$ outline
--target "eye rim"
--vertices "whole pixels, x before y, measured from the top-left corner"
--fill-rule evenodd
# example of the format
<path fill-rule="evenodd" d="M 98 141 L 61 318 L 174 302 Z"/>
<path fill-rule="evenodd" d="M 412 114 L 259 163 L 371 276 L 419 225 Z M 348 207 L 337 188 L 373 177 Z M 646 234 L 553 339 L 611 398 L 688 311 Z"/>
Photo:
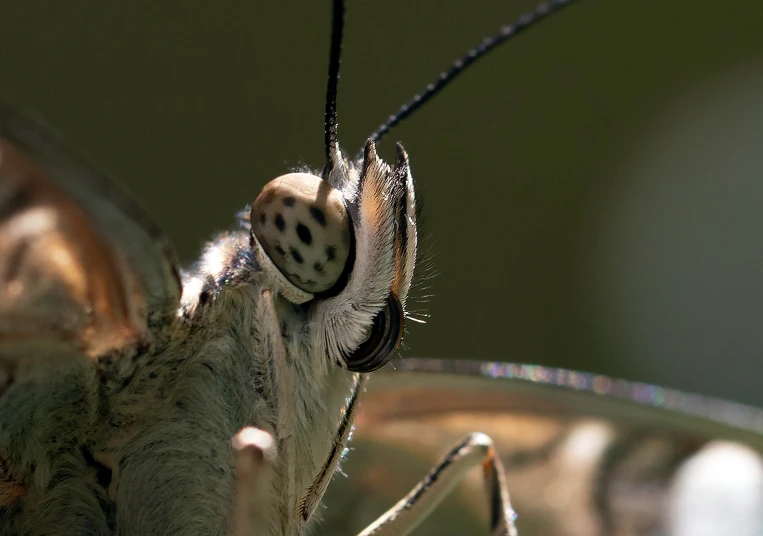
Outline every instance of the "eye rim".
<path fill-rule="evenodd" d="M 334 284 L 330 288 L 326 290 L 314 293 L 314 298 L 320 300 L 330 298 L 339 294 L 347 285 L 355 265 L 356 255 L 356 250 L 355 225 L 353 213 L 350 209 L 349 202 L 342 196 L 343 202 L 348 215 L 350 242 L 348 256 L 341 274 Z"/>
<path fill-rule="evenodd" d="M 376 371 L 387 364 L 399 347 L 402 340 L 404 328 L 404 317 L 402 304 L 394 292 L 390 292 L 385 301 L 384 306 L 374 318 L 369 337 L 344 359 L 347 367 L 351 372 L 366 373 Z"/>

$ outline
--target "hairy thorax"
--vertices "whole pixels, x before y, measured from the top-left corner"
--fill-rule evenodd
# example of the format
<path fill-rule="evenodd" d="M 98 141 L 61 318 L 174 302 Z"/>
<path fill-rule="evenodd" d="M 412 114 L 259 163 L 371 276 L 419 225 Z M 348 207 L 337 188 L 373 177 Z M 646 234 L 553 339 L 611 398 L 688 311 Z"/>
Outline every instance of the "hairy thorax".
<path fill-rule="evenodd" d="M 234 482 L 233 456 L 228 439 L 245 426 L 254 426 L 272 434 L 277 441 L 278 459 L 271 465 L 269 504 L 260 506 L 271 521 L 271 534 L 289 534 L 290 527 L 281 526 L 285 511 L 295 511 L 302 496 L 326 460 L 351 386 L 352 374 L 334 363 L 314 363 L 308 322 L 309 307 L 293 305 L 277 297 L 275 310 L 285 348 L 288 378 L 274 378 L 273 355 L 262 327 L 266 322 L 260 301 L 262 288 L 256 277 L 215 283 L 220 274 L 208 274 L 203 265 L 185 280 L 184 307 L 173 324 L 167 328 L 165 341 L 133 357 L 130 368 L 122 364 L 103 388 L 111 391 L 99 440 L 94 449 L 94 458 L 113 472 L 107 494 L 116 505 L 116 526 L 145 526 L 155 533 L 163 533 L 156 520 L 188 516 L 187 529 L 193 533 L 226 525 L 231 518 Z M 152 497 L 130 491 L 154 489 Z M 229 256 L 240 254 L 236 248 L 228 247 Z M 188 502 L 198 501 L 197 508 L 188 508 Z M 224 259 L 229 266 L 234 260 Z"/>

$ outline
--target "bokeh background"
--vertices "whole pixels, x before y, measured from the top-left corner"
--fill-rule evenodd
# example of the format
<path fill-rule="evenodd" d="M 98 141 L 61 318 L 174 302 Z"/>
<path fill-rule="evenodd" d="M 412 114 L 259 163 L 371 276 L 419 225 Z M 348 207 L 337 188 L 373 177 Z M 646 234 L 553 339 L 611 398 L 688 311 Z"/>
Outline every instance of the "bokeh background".
<path fill-rule="evenodd" d="M 642 2 L 584 0 L 489 55 L 382 143 L 381 153 L 391 157 L 396 139 L 408 149 L 424 210 L 420 243 L 426 259 L 414 312 L 431 315 L 426 325 L 409 324 L 407 355 L 520 361 L 594 371 L 763 405 L 763 241 L 763 4 L 757 0 Z M 212 234 L 233 224 L 235 214 L 270 179 L 298 165 L 322 166 L 322 119 L 330 17 L 329 1 L 242 2 L 152 1 L 0 2 L 0 97 L 42 114 L 130 188 L 161 224 L 187 264 Z M 535 4 L 527 1 L 350 0 L 339 102 L 340 143 L 354 154 L 370 131 L 467 48 Z"/>

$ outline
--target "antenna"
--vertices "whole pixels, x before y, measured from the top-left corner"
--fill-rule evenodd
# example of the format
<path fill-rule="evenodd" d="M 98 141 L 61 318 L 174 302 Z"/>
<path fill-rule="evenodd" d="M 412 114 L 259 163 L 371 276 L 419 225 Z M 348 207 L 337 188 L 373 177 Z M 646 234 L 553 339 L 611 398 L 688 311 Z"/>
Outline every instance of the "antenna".
<path fill-rule="evenodd" d="M 324 139 L 327 162 L 327 169 L 331 169 L 331 155 L 337 142 L 337 112 L 336 108 L 338 84 L 343 32 L 345 19 L 345 0 L 333 0 L 332 24 L 330 52 L 325 110 L 324 129 L 325 135 Z"/>
<path fill-rule="evenodd" d="M 475 62 L 502 43 L 519 34 L 550 15 L 573 3 L 576 0 L 551 0 L 540 5 L 534 10 L 523 15 L 514 23 L 503 26 L 494 34 L 486 38 L 478 45 L 471 49 L 464 55 L 453 62 L 448 70 L 442 72 L 438 79 L 428 85 L 423 92 L 417 94 L 402 106 L 368 137 L 371 141 L 378 142 L 393 128 L 422 106 L 443 89 Z M 362 152 L 356 156 L 356 160 L 362 158 Z"/>

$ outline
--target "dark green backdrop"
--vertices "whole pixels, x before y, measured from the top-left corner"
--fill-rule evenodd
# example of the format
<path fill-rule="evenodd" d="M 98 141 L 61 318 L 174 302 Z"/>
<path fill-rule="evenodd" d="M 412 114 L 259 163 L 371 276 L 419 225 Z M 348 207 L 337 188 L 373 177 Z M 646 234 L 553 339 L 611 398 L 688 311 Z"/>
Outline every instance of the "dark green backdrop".
<path fill-rule="evenodd" d="M 423 294 L 431 298 L 411 307 L 432 314 L 427 326 L 409 326 L 408 355 L 513 360 L 590 370 L 763 404 L 763 369 L 763 249 L 758 233 L 763 217 L 763 83 L 763 5 L 759 0 L 654 2 L 584 0 L 493 53 L 391 136 L 381 147 L 387 157 L 397 139 L 408 149 L 424 208 L 421 248 L 429 252 Z M 322 117 L 330 16 L 328 1 L 240 2 L 147 1 L 3 2 L 0 30 L 0 97 L 37 110 L 129 186 L 172 238 L 183 260 L 188 263 L 211 234 L 232 224 L 234 213 L 255 197 L 265 182 L 299 164 L 322 165 Z M 470 45 L 534 4 L 526 1 L 350 0 L 339 103 L 340 143 L 354 153 L 368 132 Z"/>

